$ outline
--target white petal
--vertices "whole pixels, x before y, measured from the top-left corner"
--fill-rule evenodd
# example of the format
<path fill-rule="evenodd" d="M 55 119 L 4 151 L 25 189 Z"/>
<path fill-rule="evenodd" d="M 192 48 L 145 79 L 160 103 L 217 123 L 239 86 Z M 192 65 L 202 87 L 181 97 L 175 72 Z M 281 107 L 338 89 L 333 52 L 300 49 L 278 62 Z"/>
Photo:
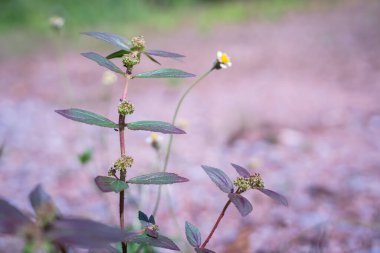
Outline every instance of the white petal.
<path fill-rule="evenodd" d="M 220 66 L 224 69 L 226 69 L 228 67 L 224 64 L 220 64 Z"/>
<path fill-rule="evenodd" d="M 227 62 L 229 63 L 226 63 L 228 67 L 231 67 L 232 66 L 232 62 Z"/>
<path fill-rule="evenodd" d="M 217 51 L 217 57 L 219 60 L 222 56 L 224 54 L 220 51 Z"/>

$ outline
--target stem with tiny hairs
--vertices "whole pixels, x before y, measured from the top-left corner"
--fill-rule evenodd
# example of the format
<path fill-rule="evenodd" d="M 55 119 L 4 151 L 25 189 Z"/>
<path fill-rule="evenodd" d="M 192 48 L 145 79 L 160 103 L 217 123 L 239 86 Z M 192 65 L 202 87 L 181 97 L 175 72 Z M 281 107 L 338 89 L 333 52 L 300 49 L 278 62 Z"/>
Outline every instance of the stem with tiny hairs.
<path fill-rule="evenodd" d="M 125 116 L 119 113 L 119 133 L 120 151 L 121 157 L 125 156 L 126 155 L 125 146 L 125 137 L 124 133 L 125 125 Z M 120 227 L 123 231 L 125 226 L 124 221 L 124 195 L 125 193 L 123 189 L 119 194 L 119 211 Z M 121 100 L 123 101 L 126 99 L 128 91 L 128 85 L 129 77 L 131 73 L 128 69 L 127 71 L 125 85 L 123 93 Z M 126 170 L 121 170 L 120 173 L 120 180 L 125 182 L 126 178 Z M 127 244 L 126 242 L 122 242 L 122 251 L 123 253 L 127 253 Z"/>
<path fill-rule="evenodd" d="M 183 94 L 179 100 L 176 107 L 171 123 L 174 125 L 177 118 L 178 113 L 185 98 L 196 85 L 212 72 L 215 68 L 215 66 L 214 65 L 211 69 L 206 72 L 195 81 Z M 166 152 L 165 160 L 164 161 L 163 172 L 166 172 L 168 165 L 169 159 L 170 157 L 173 140 L 173 136 L 174 135 L 170 134 L 169 141 Z M 153 210 L 153 215 L 155 216 L 158 210 L 161 198 L 162 186 L 163 185 L 159 185 L 158 193 L 156 199 L 155 206 Z"/>

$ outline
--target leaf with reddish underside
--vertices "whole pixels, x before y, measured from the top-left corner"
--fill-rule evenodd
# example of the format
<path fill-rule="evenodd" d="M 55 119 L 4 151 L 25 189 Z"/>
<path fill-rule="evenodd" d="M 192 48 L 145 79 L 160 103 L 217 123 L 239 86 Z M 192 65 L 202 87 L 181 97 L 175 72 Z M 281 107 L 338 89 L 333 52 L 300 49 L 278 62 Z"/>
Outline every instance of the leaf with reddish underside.
<path fill-rule="evenodd" d="M 164 69 L 160 69 L 146 72 L 135 75 L 134 78 L 182 78 L 195 77 L 195 75 L 190 73 L 185 72 L 181 70 L 170 68 L 162 68 Z"/>
<path fill-rule="evenodd" d="M 130 42 L 126 39 L 118 35 L 110 33 L 104 32 L 82 32 L 81 34 L 96 38 L 104 41 L 112 45 L 124 50 L 130 50 L 130 48 L 129 46 Z"/>
<path fill-rule="evenodd" d="M 248 215 L 253 209 L 253 208 L 250 202 L 244 197 L 238 194 L 233 193 L 229 193 L 228 196 L 231 201 L 235 206 L 238 210 L 241 215 L 244 216 Z"/>
<path fill-rule="evenodd" d="M 95 179 L 95 182 L 99 189 L 103 192 L 115 192 L 117 193 L 129 187 L 127 183 L 112 177 L 101 176 L 97 176 Z"/>
<path fill-rule="evenodd" d="M 86 53 L 81 53 L 81 55 L 91 60 L 96 62 L 99 65 L 108 69 L 116 73 L 124 75 L 125 73 L 118 67 L 113 63 L 106 58 L 96 53 L 92 52 L 88 52 Z"/>
<path fill-rule="evenodd" d="M 186 237 L 188 242 L 194 247 L 199 247 L 201 244 L 202 243 L 201 238 L 201 234 L 198 228 L 186 221 L 185 226 Z"/>
<path fill-rule="evenodd" d="M 86 248 L 107 248 L 110 243 L 115 243 L 128 240 L 135 237 L 137 233 L 124 232 L 118 228 L 111 227 L 107 225 L 93 221 L 84 219 L 72 218 L 64 218 L 56 220 L 46 233 L 46 237 L 52 241 L 58 242 L 66 245 L 79 247 Z"/>
<path fill-rule="evenodd" d="M 262 189 L 258 188 L 256 189 L 258 190 L 266 195 L 277 202 L 285 206 L 288 206 L 288 202 L 286 198 L 282 195 L 274 191 L 266 189 Z"/>
<path fill-rule="evenodd" d="M 128 241 L 128 242 L 135 243 L 143 245 L 147 245 L 155 247 L 163 248 L 172 250 L 179 251 L 180 250 L 178 246 L 170 239 L 164 236 L 160 235 L 156 238 L 151 237 L 145 234 L 141 234 L 143 235 L 138 235 Z"/>
<path fill-rule="evenodd" d="M 156 56 L 168 58 L 172 58 L 176 59 L 177 58 L 182 58 L 186 56 L 179 54 L 171 52 L 160 50 L 145 50 L 144 52 L 147 54 Z"/>
<path fill-rule="evenodd" d="M 155 172 L 157 173 L 153 173 L 139 176 L 131 178 L 126 182 L 133 184 L 153 184 L 157 185 L 168 184 L 179 183 L 186 182 L 190 181 L 188 179 L 177 175 L 177 174 L 173 173 L 163 172 Z"/>
<path fill-rule="evenodd" d="M 28 226 L 32 226 L 33 224 L 27 216 L 26 216 L 18 209 L 5 200 L 1 199 L 0 200 L 0 234 L 16 235 L 18 233 L 22 231 L 22 229 Z"/>
<path fill-rule="evenodd" d="M 222 170 L 215 168 L 203 165 L 201 167 L 203 168 L 210 178 L 218 187 L 220 189 L 224 192 L 226 193 L 230 193 L 234 191 L 233 190 L 234 188 L 231 180 Z"/>
<path fill-rule="evenodd" d="M 134 122 L 128 123 L 126 124 L 127 128 L 131 130 L 141 130 L 155 132 L 159 132 L 165 134 L 185 134 L 186 132 L 181 129 L 180 129 L 169 123 L 164 122 L 160 121 L 136 121 L 138 122 Z"/>
<path fill-rule="evenodd" d="M 100 115 L 85 110 L 74 108 L 71 109 L 58 110 L 54 111 L 57 112 L 57 113 L 71 120 L 87 124 L 100 126 L 103 127 L 114 128 L 118 128 L 118 124 L 117 124 L 106 118 Z"/>
<path fill-rule="evenodd" d="M 243 167 L 236 164 L 231 163 L 231 164 L 235 169 L 239 175 L 245 178 L 249 178 L 250 177 L 250 173 L 244 168 Z"/>
<path fill-rule="evenodd" d="M 195 248 L 196 253 L 217 253 L 215 252 L 205 248 Z"/>
<path fill-rule="evenodd" d="M 57 208 L 50 195 L 44 191 L 43 187 L 39 184 L 32 191 L 29 195 L 29 199 L 32 206 L 36 214 L 40 219 L 46 223 L 49 223 L 56 219 L 59 214 L 59 212 Z"/>

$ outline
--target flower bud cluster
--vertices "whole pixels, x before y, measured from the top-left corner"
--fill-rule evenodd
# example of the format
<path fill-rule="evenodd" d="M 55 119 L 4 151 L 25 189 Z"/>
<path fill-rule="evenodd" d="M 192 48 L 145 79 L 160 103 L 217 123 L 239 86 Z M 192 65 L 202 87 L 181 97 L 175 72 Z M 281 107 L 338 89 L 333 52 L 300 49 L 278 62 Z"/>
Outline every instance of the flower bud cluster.
<path fill-rule="evenodd" d="M 129 168 L 132 167 L 134 159 L 132 157 L 123 155 L 117 160 L 115 162 L 113 166 L 109 171 L 108 173 L 112 175 L 115 174 L 116 171 L 126 171 L 128 167 Z"/>
<path fill-rule="evenodd" d="M 118 108 L 118 112 L 119 114 L 124 116 L 128 115 L 133 114 L 133 113 L 135 109 L 133 104 L 126 100 L 124 100 L 119 104 Z"/>
<path fill-rule="evenodd" d="M 234 181 L 234 185 L 238 187 L 242 192 L 246 191 L 250 189 L 260 188 L 264 188 L 264 182 L 260 175 L 261 174 L 256 173 L 255 174 L 245 178 L 246 177 L 239 177 Z"/>
<path fill-rule="evenodd" d="M 137 51 L 142 52 L 145 48 L 145 41 L 143 36 L 136 36 L 131 39 L 132 46 L 131 50 L 133 51 Z"/>
<path fill-rule="evenodd" d="M 137 51 L 131 51 L 131 52 L 124 55 L 122 59 L 122 62 L 125 67 L 129 69 L 132 69 L 134 65 L 135 65 L 139 64 L 140 60 L 141 53 Z"/>

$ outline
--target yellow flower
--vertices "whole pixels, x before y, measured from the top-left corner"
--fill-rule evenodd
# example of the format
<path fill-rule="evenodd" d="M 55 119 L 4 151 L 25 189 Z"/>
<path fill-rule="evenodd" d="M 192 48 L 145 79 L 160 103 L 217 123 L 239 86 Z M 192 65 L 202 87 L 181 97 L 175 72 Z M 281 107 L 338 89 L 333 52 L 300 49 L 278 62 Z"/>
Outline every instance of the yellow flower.
<path fill-rule="evenodd" d="M 65 23 L 65 21 L 62 17 L 58 16 L 53 16 L 49 18 L 49 22 L 52 28 L 59 30 L 62 29 Z"/>
<path fill-rule="evenodd" d="M 217 54 L 217 70 L 219 66 L 219 68 L 224 68 L 231 67 L 232 65 L 230 58 L 228 55 L 220 51 L 218 51 Z"/>
<path fill-rule="evenodd" d="M 151 133 L 149 137 L 146 138 L 146 142 L 151 145 L 154 149 L 158 150 L 160 147 L 160 143 L 162 142 L 163 138 L 162 136 L 154 132 L 152 133 Z"/>
<path fill-rule="evenodd" d="M 116 82 L 117 81 L 117 77 L 115 73 L 111 71 L 107 70 L 105 71 L 104 72 L 102 78 L 102 83 L 105 85 L 110 85 Z"/>

